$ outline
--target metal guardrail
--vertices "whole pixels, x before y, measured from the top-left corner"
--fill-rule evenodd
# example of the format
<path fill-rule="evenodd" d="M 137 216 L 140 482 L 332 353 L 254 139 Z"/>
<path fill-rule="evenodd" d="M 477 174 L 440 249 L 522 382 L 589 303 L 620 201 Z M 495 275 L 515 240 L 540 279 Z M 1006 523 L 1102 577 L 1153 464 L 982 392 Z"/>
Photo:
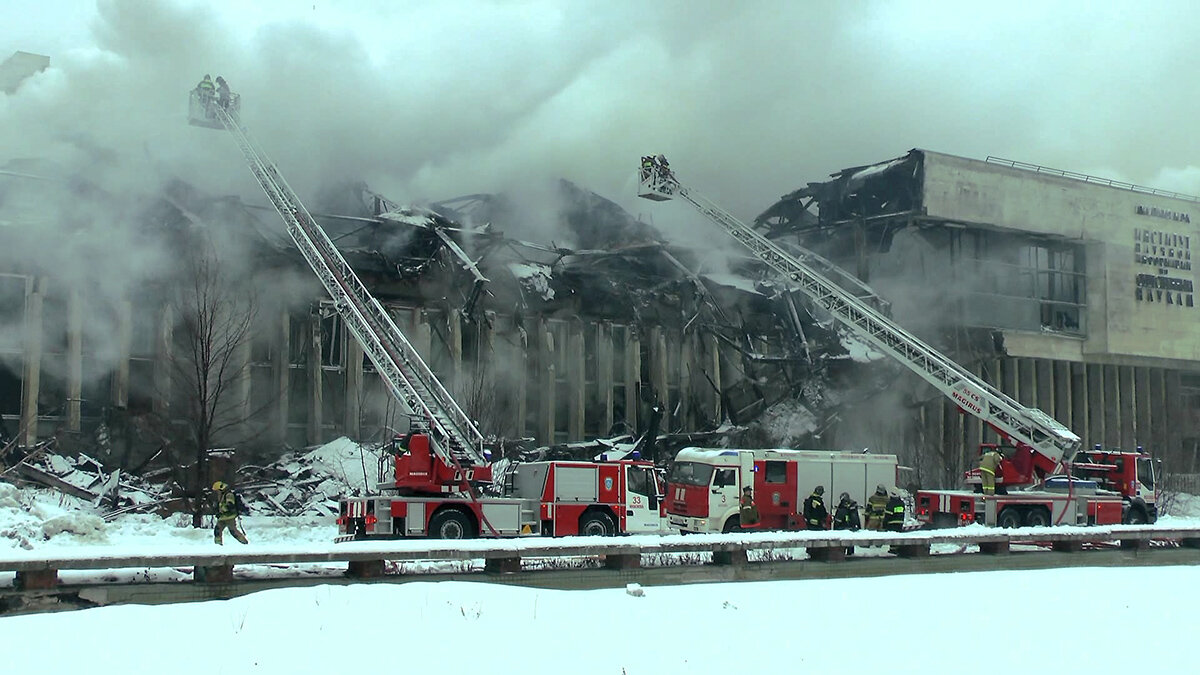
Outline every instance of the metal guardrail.
<path fill-rule="evenodd" d="M 498 539 L 459 541 L 431 540 L 352 542 L 310 551 L 291 548 L 248 550 L 225 553 L 187 552 L 96 555 L 93 549 L 75 554 L 48 555 L 45 551 L 13 552 L 0 557 L 0 571 L 15 571 L 19 574 L 80 570 L 135 568 L 189 567 L 217 569 L 237 565 L 348 562 L 352 575 L 360 565 L 388 561 L 453 561 L 476 560 L 513 562 L 526 558 L 563 558 L 585 556 L 616 556 L 628 563 L 643 555 L 696 553 L 739 554 L 761 550 L 805 548 L 813 558 L 821 558 L 820 551 L 843 551 L 848 547 L 888 546 L 900 554 L 927 555 L 932 544 L 976 545 L 1004 549 L 1013 544 L 1045 544 L 1064 551 L 1080 545 L 1119 542 L 1128 548 L 1155 540 L 1168 540 L 1186 546 L 1200 547 L 1200 527 L 1182 528 L 1134 525 L 1102 527 L 1061 527 L 1008 530 L 986 529 L 918 531 L 903 533 L 877 532 L 775 532 L 623 538 L 573 537 L 552 540 L 534 539 Z"/>
<path fill-rule="evenodd" d="M 997 157 L 989 155 L 985 161 L 991 163 L 1029 171 L 1073 179 L 1089 183 L 1103 185 L 1128 190 L 1135 192 L 1195 202 L 1200 202 L 1200 197 L 1154 188 L 1063 170 Z"/>

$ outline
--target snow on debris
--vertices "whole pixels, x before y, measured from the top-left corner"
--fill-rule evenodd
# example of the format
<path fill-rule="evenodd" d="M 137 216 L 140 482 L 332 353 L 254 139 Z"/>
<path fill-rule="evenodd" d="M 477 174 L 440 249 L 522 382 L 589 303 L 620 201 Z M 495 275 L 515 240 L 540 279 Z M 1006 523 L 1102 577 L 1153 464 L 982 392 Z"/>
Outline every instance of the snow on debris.
<path fill-rule="evenodd" d="M 542 300 L 547 301 L 553 299 L 555 294 L 550 285 L 551 275 L 549 266 L 535 263 L 511 263 L 507 266 L 510 271 L 523 287 L 539 296 Z"/>
<path fill-rule="evenodd" d="M 868 363 L 885 358 L 884 354 L 865 342 L 848 332 L 843 332 L 839 336 L 841 345 L 847 350 L 849 358 L 855 362 L 864 363 Z"/>
<path fill-rule="evenodd" d="M 380 450 L 374 447 L 361 445 L 346 437 L 340 438 L 311 450 L 286 454 L 270 466 L 247 468 L 241 481 L 249 486 L 266 485 L 244 495 L 253 513 L 298 516 L 329 516 L 337 513 L 339 497 L 358 496 L 374 491 L 378 482 Z"/>

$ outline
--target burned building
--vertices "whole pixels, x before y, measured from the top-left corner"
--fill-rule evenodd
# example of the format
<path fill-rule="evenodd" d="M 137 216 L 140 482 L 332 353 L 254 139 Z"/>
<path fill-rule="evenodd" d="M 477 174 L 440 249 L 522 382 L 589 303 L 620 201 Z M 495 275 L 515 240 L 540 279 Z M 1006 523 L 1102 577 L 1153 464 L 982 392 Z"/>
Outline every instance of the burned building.
<path fill-rule="evenodd" d="M 756 219 L 756 225 L 775 240 L 800 242 L 855 272 L 890 301 L 895 319 L 1019 402 L 1042 409 L 1075 431 L 1087 445 L 1151 450 L 1177 472 L 1200 471 L 1200 342 L 1191 255 L 1199 198 L 993 157 L 980 161 L 917 149 L 879 164 L 844 169 L 785 196 Z M 884 392 L 863 403 L 861 418 L 842 430 L 842 441 L 897 448 L 917 467 L 920 482 L 948 484 L 973 461 L 974 446 L 993 435 L 927 387 L 905 376 L 906 393 Z"/>
<path fill-rule="evenodd" d="M 108 196 L 82 178 L 10 162 L 0 177 L 0 223 L 16 242 L 1 262 L 0 403 L 6 434 L 27 447 L 48 436 L 90 444 L 102 436 L 118 465 L 135 465 L 167 445 L 238 446 L 259 455 L 328 441 L 342 434 L 358 439 L 383 438 L 400 425 L 401 413 L 270 208 L 201 194 L 180 181 L 169 182 L 160 194 Z M 551 189 L 554 205 L 536 231 L 557 228 L 572 247 L 520 238 L 529 211 L 503 195 L 469 195 L 420 208 L 395 204 L 361 184 L 334 185 L 313 199 L 314 213 L 349 262 L 434 371 L 486 433 L 548 445 L 643 429 L 651 408 L 661 407 L 663 430 L 684 433 L 752 419 L 774 402 L 799 399 L 813 422 L 797 434 L 820 428 L 828 401 L 809 380 L 847 354 L 835 336 L 792 307 L 758 262 L 734 253 L 729 274 L 698 274 L 691 252 L 670 246 L 650 227 L 594 194 L 562 180 Z M 87 208 L 47 209 L 46 204 L 84 202 Z M 62 245 L 73 237 L 87 245 Z"/>

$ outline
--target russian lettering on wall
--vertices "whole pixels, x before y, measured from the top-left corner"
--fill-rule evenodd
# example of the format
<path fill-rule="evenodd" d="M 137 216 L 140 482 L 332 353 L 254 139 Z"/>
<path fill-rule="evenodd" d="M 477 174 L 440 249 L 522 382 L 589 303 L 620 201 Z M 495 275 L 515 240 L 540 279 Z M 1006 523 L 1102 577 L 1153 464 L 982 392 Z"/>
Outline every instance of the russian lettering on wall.
<path fill-rule="evenodd" d="M 1134 264 L 1154 268 L 1154 273 L 1142 272 L 1135 275 L 1135 299 L 1140 302 L 1165 304 L 1176 307 L 1194 307 L 1194 284 L 1191 275 L 1190 235 L 1160 230 L 1135 228 L 1134 235 Z M 1190 223 L 1189 214 L 1148 207 L 1137 206 L 1137 214 Z M 1188 277 L 1182 277 L 1180 273 L 1186 273 Z"/>

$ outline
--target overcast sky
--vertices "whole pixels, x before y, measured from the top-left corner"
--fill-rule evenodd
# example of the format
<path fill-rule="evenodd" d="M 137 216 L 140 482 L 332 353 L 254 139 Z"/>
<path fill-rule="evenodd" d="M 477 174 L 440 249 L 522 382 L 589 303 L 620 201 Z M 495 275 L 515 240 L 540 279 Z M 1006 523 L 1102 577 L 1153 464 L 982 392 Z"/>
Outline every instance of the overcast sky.
<path fill-rule="evenodd" d="M 994 155 L 1196 194 L 1200 192 L 1195 74 L 1200 71 L 1200 6 L 1193 2 L 710 2 L 582 1 L 544 2 L 224 1 L 4 2 L 0 59 L 17 49 L 50 55 L 52 68 L 0 102 L 0 165 L 14 157 L 39 156 L 100 170 L 110 187 L 151 185 L 159 176 L 179 175 L 219 194 L 255 192 L 231 138 L 183 124 L 187 91 L 206 73 L 224 75 L 243 96 L 243 118 L 303 197 L 330 177 L 359 179 L 399 201 L 435 200 L 566 177 L 647 217 L 661 208 L 635 199 L 633 173 L 641 154 L 664 152 L 684 181 L 741 217 L 752 218 L 785 193 L 842 168 L 884 160 L 918 147 L 978 158 Z"/>

